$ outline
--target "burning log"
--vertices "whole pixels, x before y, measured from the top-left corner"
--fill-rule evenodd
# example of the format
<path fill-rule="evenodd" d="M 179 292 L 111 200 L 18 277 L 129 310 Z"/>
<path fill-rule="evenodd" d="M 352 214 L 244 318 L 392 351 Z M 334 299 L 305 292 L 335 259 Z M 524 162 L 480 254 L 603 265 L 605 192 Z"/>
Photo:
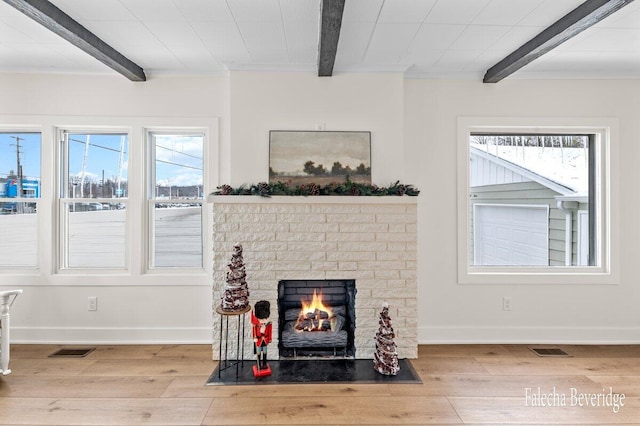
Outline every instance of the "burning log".
<path fill-rule="evenodd" d="M 295 329 L 294 322 L 290 321 L 285 326 L 282 333 L 282 343 L 285 348 L 326 348 L 337 347 L 339 348 L 347 346 L 347 331 L 339 329 L 333 331 L 329 330 L 325 332 L 304 332 Z M 344 323 L 344 319 L 338 315 L 337 322 L 341 328 Z"/>
<path fill-rule="evenodd" d="M 327 319 L 304 318 L 295 325 L 295 329 L 299 331 L 330 331 L 332 328 L 331 324 L 331 320 Z"/>
<path fill-rule="evenodd" d="M 314 320 L 325 319 L 329 319 L 329 313 L 326 311 L 322 311 L 318 309 L 316 309 L 312 312 L 306 312 L 302 317 L 303 321 L 305 319 Z"/>

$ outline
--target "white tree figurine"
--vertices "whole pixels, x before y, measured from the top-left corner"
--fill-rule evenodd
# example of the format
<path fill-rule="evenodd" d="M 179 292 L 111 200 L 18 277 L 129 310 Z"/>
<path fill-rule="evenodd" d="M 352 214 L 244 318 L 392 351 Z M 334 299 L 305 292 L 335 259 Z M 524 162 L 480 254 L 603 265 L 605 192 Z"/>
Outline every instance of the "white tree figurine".
<path fill-rule="evenodd" d="M 375 336 L 376 346 L 376 350 L 374 354 L 374 367 L 380 374 L 389 375 L 397 375 L 400 369 L 398 358 L 397 349 L 395 341 L 395 334 L 392 326 L 392 322 L 389 315 L 389 307 L 387 303 L 384 303 L 382 310 L 379 315 L 379 328 Z"/>
<path fill-rule="evenodd" d="M 229 269 L 226 275 L 226 285 L 221 300 L 222 311 L 241 311 L 247 308 L 249 304 L 249 292 L 246 278 L 246 274 L 243 256 L 243 249 L 241 243 L 234 244 L 234 250 L 231 258 L 231 262 L 227 265 Z"/>

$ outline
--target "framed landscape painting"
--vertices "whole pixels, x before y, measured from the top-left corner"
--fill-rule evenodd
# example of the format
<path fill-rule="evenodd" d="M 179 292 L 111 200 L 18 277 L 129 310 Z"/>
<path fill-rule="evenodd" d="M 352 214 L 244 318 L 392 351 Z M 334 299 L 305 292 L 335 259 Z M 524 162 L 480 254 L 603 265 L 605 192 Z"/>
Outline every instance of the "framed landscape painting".
<path fill-rule="evenodd" d="M 277 131 L 270 131 L 269 168 L 269 183 L 289 182 L 293 185 L 303 185 L 314 183 L 321 186 L 334 182 L 344 182 L 348 176 L 351 181 L 362 183 L 371 183 L 371 133 L 364 131 Z"/>

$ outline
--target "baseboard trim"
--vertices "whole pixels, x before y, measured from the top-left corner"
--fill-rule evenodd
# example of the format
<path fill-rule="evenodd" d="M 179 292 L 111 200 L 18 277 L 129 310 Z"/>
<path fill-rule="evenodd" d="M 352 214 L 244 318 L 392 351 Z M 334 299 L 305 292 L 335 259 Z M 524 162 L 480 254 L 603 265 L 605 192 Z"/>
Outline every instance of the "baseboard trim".
<path fill-rule="evenodd" d="M 11 326 L 11 342 L 18 344 L 58 344 L 65 345 L 90 344 L 94 345 L 125 344 L 213 344 L 212 328 L 81 328 L 47 327 L 17 327 Z"/>
<path fill-rule="evenodd" d="M 418 344 L 609 344 L 613 345 L 632 344 L 640 344 L 640 327 L 595 327 L 585 328 L 572 327 L 551 327 L 547 328 L 533 327 L 418 327 Z"/>

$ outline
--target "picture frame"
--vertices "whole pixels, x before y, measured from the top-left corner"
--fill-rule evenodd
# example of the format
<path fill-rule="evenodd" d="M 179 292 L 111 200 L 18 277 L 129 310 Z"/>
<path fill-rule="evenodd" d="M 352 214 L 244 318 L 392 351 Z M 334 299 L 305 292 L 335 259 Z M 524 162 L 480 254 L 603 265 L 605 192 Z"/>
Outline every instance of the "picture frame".
<path fill-rule="evenodd" d="M 293 185 L 306 185 L 313 183 L 321 186 L 336 182 L 344 182 L 348 179 L 354 182 L 371 184 L 371 131 L 311 131 L 271 130 L 269 134 L 269 183 L 287 182 Z"/>

